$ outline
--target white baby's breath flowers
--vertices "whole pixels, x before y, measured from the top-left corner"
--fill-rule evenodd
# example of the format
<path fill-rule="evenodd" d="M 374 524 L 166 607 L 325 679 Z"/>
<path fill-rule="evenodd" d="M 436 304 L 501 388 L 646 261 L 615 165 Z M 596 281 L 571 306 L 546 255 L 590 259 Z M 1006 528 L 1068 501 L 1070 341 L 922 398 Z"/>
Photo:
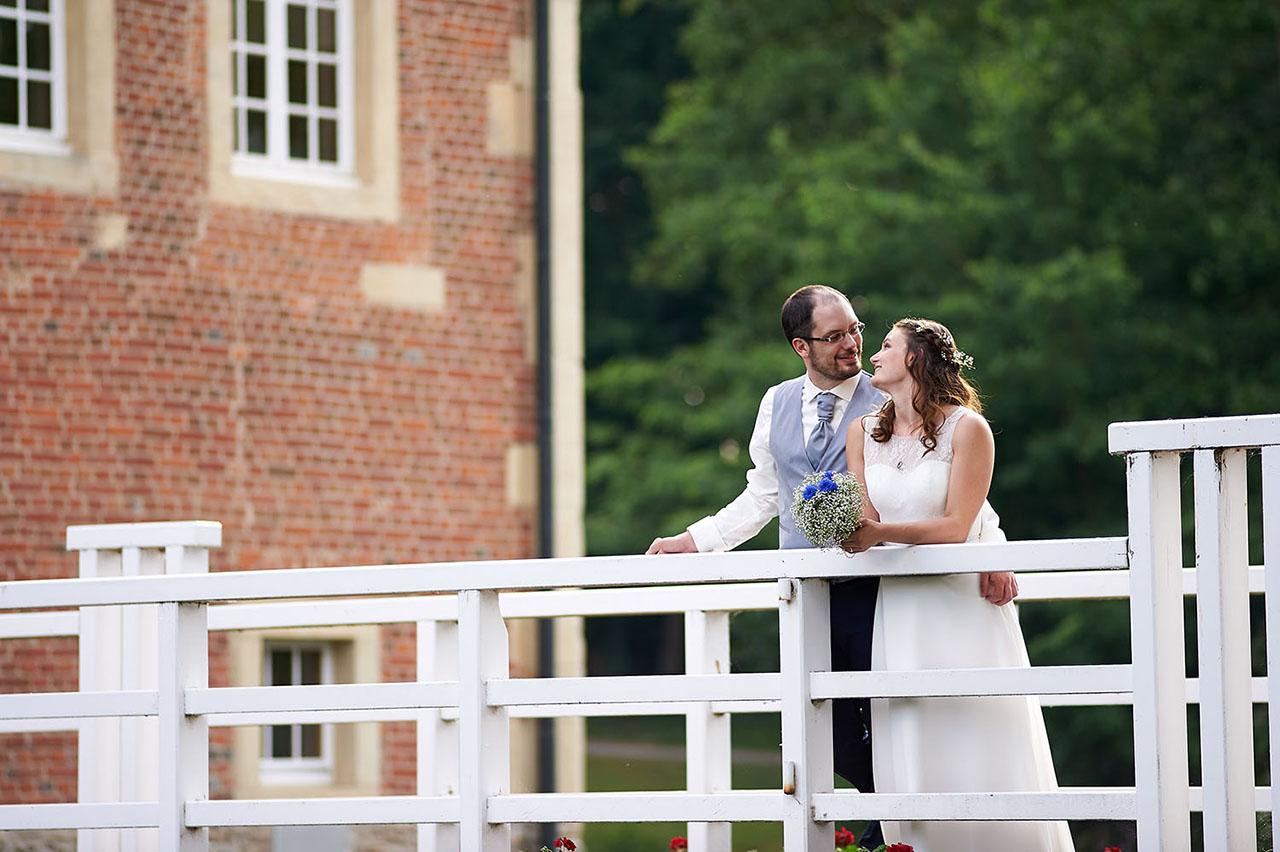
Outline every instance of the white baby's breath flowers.
<path fill-rule="evenodd" d="M 794 492 L 791 510 L 797 530 L 817 548 L 836 548 L 856 530 L 862 518 L 865 505 L 865 493 L 863 487 L 850 472 L 821 471 L 806 475 Z"/>

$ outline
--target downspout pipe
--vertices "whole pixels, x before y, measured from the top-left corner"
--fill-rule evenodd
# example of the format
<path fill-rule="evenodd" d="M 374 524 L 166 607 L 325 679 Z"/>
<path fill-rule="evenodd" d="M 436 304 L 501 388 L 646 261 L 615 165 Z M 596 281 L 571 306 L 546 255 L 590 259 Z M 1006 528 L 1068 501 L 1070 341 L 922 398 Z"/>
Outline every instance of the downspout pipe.
<path fill-rule="evenodd" d="M 550 118 L 549 0 L 534 0 L 535 122 L 535 195 L 537 332 L 538 553 L 543 559 L 554 555 L 553 465 L 552 346 L 551 262 L 552 234 L 550 186 L 551 137 Z M 539 718 L 537 722 L 537 789 L 541 792 L 555 792 L 556 786 L 554 718 Z M 538 624 L 538 677 L 555 677 L 554 619 L 542 618 Z M 558 829 L 555 823 L 540 823 L 538 830 L 541 845 L 551 849 Z"/>

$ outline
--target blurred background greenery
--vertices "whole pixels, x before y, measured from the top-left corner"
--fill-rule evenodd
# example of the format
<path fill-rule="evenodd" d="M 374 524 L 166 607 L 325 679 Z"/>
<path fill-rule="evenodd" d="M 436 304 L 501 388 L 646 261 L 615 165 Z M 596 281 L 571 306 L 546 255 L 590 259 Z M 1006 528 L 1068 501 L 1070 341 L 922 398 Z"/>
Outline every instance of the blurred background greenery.
<path fill-rule="evenodd" d="M 1125 532 L 1124 463 L 1106 452 L 1106 426 L 1113 421 L 1276 411 L 1280 392 L 1280 298 L 1280 6 L 1261 0 L 849 0 L 582 0 L 582 81 L 585 103 L 588 546 L 590 554 L 635 553 L 728 502 L 743 487 L 749 437 L 762 391 L 802 370 L 778 328 L 778 309 L 786 295 L 804 283 L 829 283 L 851 296 L 872 351 L 891 322 L 906 314 L 939 318 L 976 361 L 975 374 L 997 435 L 997 467 L 991 497 L 1012 539 L 1113 535 Z M 1021 616 L 1034 663 L 1127 662 L 1128 612 L 1125 602 L 1024 604 Z M 1132 784 L 1132 715 L 1124 708 L 1046 710 L 1060 779 L 1066 785 Z M 591 673 L 678 672 L 682 667 L 679 619 L 591 619 Z M 776 626 L 758 613 L 733 618 L 734 667 L 756 671 L 776 664 Z M 1079 848 L 1133 847 L 1123 826 L 1076 826 Z M 616 789 L 618 771 L 593 758 L 588 775 L 594 789 Z M 650 848 L 665 848 L 670 827 L 619 831 Z M 626 737 L 625 728 L 600 719 L 591 725 L 592 740 Z M 772 525 L 749 546 L 776 547 Z M 620 836 L 596 848 L 632 849 Z M 781 843 L 751 836 L 762 852 Z"/>

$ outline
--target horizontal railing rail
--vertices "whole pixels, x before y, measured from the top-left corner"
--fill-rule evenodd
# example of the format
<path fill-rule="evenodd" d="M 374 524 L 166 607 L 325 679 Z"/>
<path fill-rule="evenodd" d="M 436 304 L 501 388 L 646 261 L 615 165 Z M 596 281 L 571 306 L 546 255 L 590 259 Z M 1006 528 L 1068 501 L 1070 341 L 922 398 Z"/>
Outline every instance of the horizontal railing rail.
<path fill-rule="evenodd" d="M 531 589 L 681 585 L 791 579 L 843 579 L 854 575 L 917 576 L 1006 571 L 1056 572 L 1126 568 L 1126 539 L 1114 537 L 998 543 L 941 544 L 909 547 L 885 546 L 853 557 L 837 552 L 802 550 L 668 555 L 661 559 L 644 556 L 621 556 L 310 568 L 305 583 L 299 581 L 298 569 L 76 579 L 34 580 L 0 583 L 0 610 L 141 604 L 302 599 L 458 592 L 459 587 L 480 591 Z"/>

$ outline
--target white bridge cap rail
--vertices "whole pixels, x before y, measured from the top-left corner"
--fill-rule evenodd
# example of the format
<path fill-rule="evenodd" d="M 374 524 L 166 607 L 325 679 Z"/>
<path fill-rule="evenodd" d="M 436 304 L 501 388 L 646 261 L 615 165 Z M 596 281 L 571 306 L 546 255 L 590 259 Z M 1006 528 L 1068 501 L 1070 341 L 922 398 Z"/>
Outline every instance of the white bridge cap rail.
<path fill-rule="evenodd" d="M 145 548 L 160 548 L 172 546 L 201 547 L 220 547 L 222 542 L 222 525 L 218 521 L 188 521 L 154 522 L 67 526 L 66 532 L 66 549 L 75 551 L 99 549 L 104 550 L 115 550 L 128 547 Z"/>
<path fill-rule="evenodd" d="M 1235 448 L 1254 448 L 1280 444 L 1280 414 L 1253 415 L 1209 418 L 1156 420 L 1112 423 L 1108 429 L 1108 445 L 1110 454 L 1122 454 L 1136 452 L 1182 452 L 1200 449 Z"/>
<path fill-rule="evenodd" d="M 340 567 L 308 569 L 303 584 L 296 569 L 160 576 L 16 581 L 0 583 L 0 609 L 11 609 L 176 602 L 180 603 L 402 594 L 454 593 L 460 590 L 508 590 L 568 587 L 641 586 L 758 581 L 784 578 L 807 579 L 841 579 L 860 575 L 901 576 L 1026 570 L 1059 571 L 1127 568 L 1127 538 L 1107 538 L 879 547 L 851 557 L 845 553 L 799 549 L 707 554 L 563 558 Z"/>

